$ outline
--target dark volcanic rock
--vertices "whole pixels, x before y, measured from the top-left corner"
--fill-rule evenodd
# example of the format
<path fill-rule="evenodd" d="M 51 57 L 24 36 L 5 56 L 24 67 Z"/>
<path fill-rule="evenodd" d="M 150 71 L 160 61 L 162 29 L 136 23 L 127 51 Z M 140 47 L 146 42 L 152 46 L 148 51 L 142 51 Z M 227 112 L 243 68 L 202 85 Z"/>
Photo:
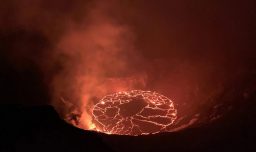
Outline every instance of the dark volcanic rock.
<path fill-rule="evenodd" d="M 100 135 L 94 132 L 84 131 L 80 129 L 74 127 L 64 122 L 58 115 L 52 107 L 48 106 L 36 107 L 32 107 L 28 108 L 17 106 L 12 106 L 1 106 L 0 110 L 1 120 L 0 134 L 1 140 L 1 147 L 0 151 L 21 151 L 32 152 L 60 151 L 64 152 L 65 151 L 110 151 L 106 144 L 103 143 L 100 137 Z"/>
<path fill-rule="evenodd" d="M 62 152 L 67 151 L 105 151 L 118 151 L 122 152 L 137 151 L 143 152 L 148 151 L 155 151 L 159 152 L 170 151 L 249 151 L 255 151 L 254 141 L 255 137 L 255 112 L 254 108 L 255 102 L 255 97 L 253 97 L 245 100 L 246 104 L 239 105 L 230 113 L 224 117 L 210 124 L 207 124 L 193 128 L 189 128 L 178 132 L 170 133 L 164 133 L 153 135 L 133 137 L 134 136 L 127 136 L 107 135 L 79 129 L 68 124 L 60 118 L 53 108 L 49 106 L 35 107 L 25 107 L 14 105 L 4 106 L 2 105 L 0 109 L 1 121 L 0 131 L 1 145 L 0 151 L 27 151 L 25 152 L 34 151 L 58 151 Z"/>

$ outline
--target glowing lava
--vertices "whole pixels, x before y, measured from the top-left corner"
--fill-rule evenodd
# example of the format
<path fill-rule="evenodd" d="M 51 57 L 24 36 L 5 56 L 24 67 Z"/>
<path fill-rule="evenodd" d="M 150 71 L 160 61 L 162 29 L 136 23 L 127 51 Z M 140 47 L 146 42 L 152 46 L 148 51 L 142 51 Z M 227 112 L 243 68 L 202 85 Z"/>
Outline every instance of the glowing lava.
<path fill-rule="evenodd" d="M 92 115 L 93 117 L 91 128 L 98 131 L 110 134 L 129 135 L 142 135 L 151 134 L 168 131 L 168 127 L 172 125 L 175 120 L 177 116 L 177 112 L 172 101 L 166 97 L 156 92 L 136 90 L 126 91 L 120 92 L 105 96 L 102 100 L 93 107 Z"/>

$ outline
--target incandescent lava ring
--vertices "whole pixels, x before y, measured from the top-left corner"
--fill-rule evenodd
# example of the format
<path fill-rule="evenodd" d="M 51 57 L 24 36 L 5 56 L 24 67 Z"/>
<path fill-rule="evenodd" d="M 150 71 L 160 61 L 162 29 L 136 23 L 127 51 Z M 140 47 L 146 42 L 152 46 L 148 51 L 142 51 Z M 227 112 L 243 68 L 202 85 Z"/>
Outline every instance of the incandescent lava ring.
<path fill-rule="evenodd" d="M 134 136 L 141 135 L 153 134 L 161 132 L 167 132 L 170 127 L 173 123 L 177 117 L 177 111 L 174 106 L 173 102 L 168 98 L 156 92 L 137 90 L 130 91 L 123 91 L 108 95 L 102 98 L 98 103 L 94 105 L 92 112 L 92 122 L 95 127 L 93 129 L 101 132 L 111 134 L 126 135 L 130 135 Z"/>

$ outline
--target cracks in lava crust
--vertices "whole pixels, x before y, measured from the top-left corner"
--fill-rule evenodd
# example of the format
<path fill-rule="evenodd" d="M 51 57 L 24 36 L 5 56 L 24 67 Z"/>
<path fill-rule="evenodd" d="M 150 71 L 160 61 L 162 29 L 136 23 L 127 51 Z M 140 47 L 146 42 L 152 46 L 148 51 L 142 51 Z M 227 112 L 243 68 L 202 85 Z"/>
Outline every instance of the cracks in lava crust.
<path fill-rule="evenodd" d="M 156 92 L 136 90 L 128 91 L 119 92 L 106 96 L 102 99 L 93 107 L 92 114 L 93 117 L 92 122 L 93 126 L 91 129 L 95 130 L 109 134 L 130 135 L 136 136 L 141 135 L 153 134 L 161 132 L 166 132 L 173 123 L 177 117 L 177 112 L 172 101 L 166 97 Z"/>

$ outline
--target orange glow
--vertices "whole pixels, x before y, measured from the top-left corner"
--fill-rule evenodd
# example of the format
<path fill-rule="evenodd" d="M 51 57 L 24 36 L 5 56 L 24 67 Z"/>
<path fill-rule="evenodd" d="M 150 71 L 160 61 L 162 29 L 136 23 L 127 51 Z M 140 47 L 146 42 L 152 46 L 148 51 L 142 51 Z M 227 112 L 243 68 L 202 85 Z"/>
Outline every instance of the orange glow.
<path fill-rule="evenodd" d="M 92 114 L 92 121 L 90 126 L 89 124 L 91 130 L 95 130 L 109 134 L 130 135 L 139 135 L 154 134 L 160 132 L 165 132 L 169 131 L 168 127 L 172 125 L 175 120 L 177 116 L 177 110 L 175 109 L 172 101 L 166 97 L 156 92 L 136 90 L 126 91 L 119 92 L 106 96 L 102 99 L 93 107 Z"/>
<path fill-rule="evenodd" d="M 89 129 L 92 130 L 96 128 L 95 124 L 91 123 L 89 126 Z"/>

